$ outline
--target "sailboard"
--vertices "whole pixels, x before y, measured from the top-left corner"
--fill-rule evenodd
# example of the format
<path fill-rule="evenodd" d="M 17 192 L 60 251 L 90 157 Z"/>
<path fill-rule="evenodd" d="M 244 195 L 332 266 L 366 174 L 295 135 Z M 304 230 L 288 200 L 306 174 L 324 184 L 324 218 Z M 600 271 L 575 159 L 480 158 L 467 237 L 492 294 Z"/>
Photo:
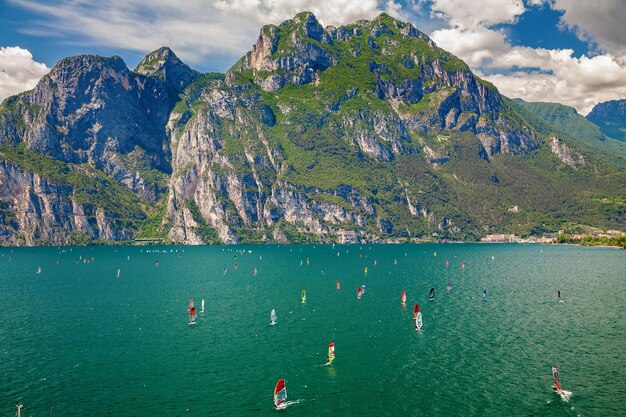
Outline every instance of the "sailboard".
<path fill-rule="evenodd" d="M 406 306 L 406 291 L 402 291 L 401 300 L 401 304 L 402 306 Z"/>
<path fill-rule="evenodd" d="M 339 290 L 340 290 L 341 287 L 340 282 L 339 280 L 336 280 L 336 289 Z"/>
<path fill-rule="evenodd" d="M 301 302 L 302 304 L 306 303 L 306 292 L 307 291 L 303 290 L 301 296 Z"/>
<path fill-rule="evenodd" d="M 274 391 L 274 402 L 276 410 L 280 409 L 285 408 L 285 404 L 287 399 L 287 393 L 284 379 L 279 379 L 276 384 Z"/>
<path fill-rule="evenodd" d="M 357 292 L 357 299 L 359 299 L 360 301 L 362 294 L 362 288 L 360 287 L 358 287 Z"/>
<path fill-rule="evenodd" d="M 331 365 L 333 361 L 335 358 L 335 347 L 334 342 L 331 341 L 328 348 L 328 356 L 327 354 L 328 361 L 326 365 Z"/>
<path fill-rule="evenodd" d="M 429 301 L 433 301 L 434 299 L 434 288 L 431 288 L 430 290 L 429 297 Z"/>
<path fill-rule="evenodd" d="M 203 313 L 205 309 L 205 301 L 203 298 L 201 301 L 201 312 Z"/>
<path fill-rule="evenodd" d="M 270 325 L 275 325 L 276 323 L 277 318 L 275 310 L 276 309 L 272 309 L 270 315 Z"/>
<path fill-rule="evenodd" d="M 452 289 L 451 282 L 449 282 L 447 283 L 446 292 L 448 292 L 448 294 L 451 290 Z"/>

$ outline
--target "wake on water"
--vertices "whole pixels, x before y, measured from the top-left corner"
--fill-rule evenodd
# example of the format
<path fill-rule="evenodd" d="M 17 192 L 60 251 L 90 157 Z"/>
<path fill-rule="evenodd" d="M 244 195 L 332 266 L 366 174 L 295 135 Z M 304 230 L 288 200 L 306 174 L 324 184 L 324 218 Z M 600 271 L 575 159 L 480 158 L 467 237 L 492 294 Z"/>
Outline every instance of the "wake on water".
<path fill-rule="evenodd" d="M 570 391 L 562 390 L 558 390 L 554 387 L 553 386 L 554 391 L 559 395 L 564 402 L 568 402 L 571 397 L 573 393 Z"/>
<path fill-rule="evenodd" d="M 282 410 L 288 407 L 288 406 L 297 404 L 301 402 L 303 400 L 295 400 L 291 401 L 287 401 L 281 404 L 277 407 L 275 407 L 275 410 Z"/>
<path fill-rule="evenodd" d="M 558 393 L 564 402 L 568 402 L 573 393 L 570 391 L 562 390 L 564 391 L 558 392 Z"/>

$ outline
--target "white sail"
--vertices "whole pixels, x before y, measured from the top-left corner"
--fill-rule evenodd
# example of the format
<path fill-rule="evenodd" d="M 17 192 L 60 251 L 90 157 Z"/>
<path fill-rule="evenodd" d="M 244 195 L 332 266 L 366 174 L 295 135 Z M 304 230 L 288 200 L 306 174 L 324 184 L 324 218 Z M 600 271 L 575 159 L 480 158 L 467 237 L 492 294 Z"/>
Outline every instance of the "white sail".
<path fill-rule="evenodd" d="M 270 321 L 272 325 L 276 323 L 277 318 L 276 314 L 275 309 L 272 309 L 271 312 L 270 317 Z"/>
<path fill-rule="evenodd" d="M 421 312 L 417 312 L 415 320 L 416 329 L 420 331 L 423 324 L 422 321 L 422 316 Z"/>

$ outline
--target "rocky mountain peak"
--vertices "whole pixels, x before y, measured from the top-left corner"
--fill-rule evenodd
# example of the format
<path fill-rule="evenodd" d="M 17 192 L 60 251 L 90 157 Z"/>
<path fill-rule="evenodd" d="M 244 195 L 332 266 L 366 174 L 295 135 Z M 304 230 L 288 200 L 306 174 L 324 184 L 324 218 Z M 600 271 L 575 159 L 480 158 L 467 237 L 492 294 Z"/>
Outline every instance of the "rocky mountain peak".
<path fill-rule="evenodd" d="M 592 119 L 595 117 L 603 117 L 609 115 L 613 115 L 617 116 L 626 117 L 626 99 L 619 100 L 612 100 L 604 102 L 599 103 L 595 105 L 591 112 L 588 114 L 588 118 Z"/>
<path fill-rule="evenodd" d="M 196 78 L 201 74 L 192 69 L 179 59 L 173 51 L 168 47 L 164 46 L 146 55 L 134 70 L 135 73 L 147 76 L 154 76 L 162 79 L 172 89 L 177 93 L 179 93 Z"/>
<path fill-rule="evenodd" d="M 244 58 L 241 70 L 253 70 L 256 76 L 256 83 L 262 86 L 264 91 L 275 91 L 283 87 L 286 83 L 305 84 L 317 79 L 320 72 L 337 63 L 337 60 L 329 46 L 333 44 L 333 40 L 320 24 L 314 15 L 309 12 L 303 12 L 277 26 L 273 25 L 264 26 L 261 30 L 260 35 L 252 50 L 248 52 Z M 273 72 L 269 76 L 265 76 L 267 72 Z"/>
<path fill-rule="evenodd" d="M 309 12 L 302 12 L 294 17 L 293 21 L 297 27 L 301 29 L 303 35 L 311 39 L 315 40 L 319 42 L 323 42 L 328 43 L 329 41 L 328 36 L 324 29 L 319 22 L 313 13 Z"/>
<path fill-rule="evenodd" d="M 78 87 L 80 84 L 91 83 L 100 78 L 106 79 L 111 78 L 119 79 L 123 78 L 127 79 L 130 74 L 123 59 L 118 56 L 106 57 L 94 55 L 82 55 L 64 58 L 57 63 L 47 76 L 44 77 L 38 84 L 37 88 L 41 88 L 46 82 L 52 81 L 57 89 Z"/>

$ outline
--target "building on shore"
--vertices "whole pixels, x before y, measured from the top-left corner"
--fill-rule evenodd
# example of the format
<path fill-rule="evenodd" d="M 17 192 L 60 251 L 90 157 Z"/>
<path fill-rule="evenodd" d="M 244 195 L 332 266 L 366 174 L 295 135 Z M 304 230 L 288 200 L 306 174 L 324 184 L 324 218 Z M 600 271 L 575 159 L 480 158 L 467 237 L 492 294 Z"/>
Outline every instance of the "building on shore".
<path fill-rule="evenodd" d="M 481 242 L 492 243 L 503 243 L 518 242 L 520 241 L 518 237 L 514 234 L 490 234 L 481 239 Z"/>

